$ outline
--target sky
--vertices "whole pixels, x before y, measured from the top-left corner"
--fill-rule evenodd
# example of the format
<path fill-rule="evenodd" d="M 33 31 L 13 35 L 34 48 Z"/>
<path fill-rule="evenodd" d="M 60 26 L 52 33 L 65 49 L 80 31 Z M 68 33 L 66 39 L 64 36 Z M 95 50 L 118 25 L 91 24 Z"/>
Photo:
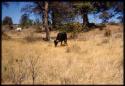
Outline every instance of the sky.
<path fill-rule="evenodd" d="M 20 19 L 22 14 L 24 13 L 22 11 L 21 13 L 21 8 L 25 6 L 27 4 L 32 3 L 30 2 L 8 2 L 10 3 L 8 7 L 2 5 L 2 21 L 5 16 L 10 16 L 12 19 L 14 24 L 19 24 Z M 89 22 L 97 23 L 101 23 L 102 22 L 101 19 L 100 19 L 96 16 L 95 18 L 94 15 L 90 14 L 89 16 L 88 14 Z M 83 21 L 81 16 L 79 16 L 75 18 L 75 21 L 78 22 L 82 23 Z M 30 19 L 31 19 L 35 20 L 37 17 L 38 19 L 38 17 L 32 14 L 30 14 Z M 112 21 L 112 20 L 118 22 L 118 19 L 117 21 L 116 17 L 112 18 L 109 20 Z"/>
<path fill-rule="evenodd" d="M 18 24 L 20 20 L 22 14 L 23 14 L 25 13 L 21 12 L 21 8 L 25 6 L 25 5 L 29 3 L 30 2 L 9 2 L 10 4 L 8 7 L 4 6 L 2 6 L 2 21 L 5 16 L 10 16 L 12 19 L 14 24 Z M 30 14 L 30 19 L 36 20 L 34 19 L 38 18 L 32 14 Z"/>

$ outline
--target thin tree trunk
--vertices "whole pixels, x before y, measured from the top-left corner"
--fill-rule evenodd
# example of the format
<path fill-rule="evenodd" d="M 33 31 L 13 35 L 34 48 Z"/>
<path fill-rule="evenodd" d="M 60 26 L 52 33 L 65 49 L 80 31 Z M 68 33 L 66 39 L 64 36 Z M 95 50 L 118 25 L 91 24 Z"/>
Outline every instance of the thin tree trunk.
<path fill-rule="evenodd" d="M 87 13 L 83 13 L 83 26 L 87 27 L 89 23 L 88 18 L 88 14 Z"/>
<path fill-rule="evenodd" d="M 50 37 L 48 25 L 48 3 L 49 2 L 45 1 L 45 11 L 44 22 L 46 33 L 46 40 L 49 41 L 50 39 Z"/>
<path fill-rule="evenodd" d="M 53 11 L 52 16 L 52 27 L 55 28 L 55 16 Z"/>

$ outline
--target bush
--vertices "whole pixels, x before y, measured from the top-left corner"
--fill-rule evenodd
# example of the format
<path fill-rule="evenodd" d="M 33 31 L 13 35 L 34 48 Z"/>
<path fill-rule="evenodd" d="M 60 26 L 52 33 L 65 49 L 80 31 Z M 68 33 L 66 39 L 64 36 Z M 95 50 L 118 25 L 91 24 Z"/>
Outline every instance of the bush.
<path fill-rule="evenodd" d="M 98 27 L 106 27 L 106 24 L 102 23 L 98 25 L 96 26 Z"/>
<path fill-rule="evenodd" d="M 102 29 L 106 27 L 106 24 L 102 23 L 98 25 L 96 25 L 98 29 L 99 27 L 99 30 L 104 30 Z"/>
<path fill-rule="evenodd" d="M 59 31 L 72 32 L 80 32 L 82 29 L 82 25 L 79 23 L 69 23 L 59 26 L 57 26 L 57 29 L 61 30 Z"/>
<path fill-rule="evenodd" d="M 111 36 L 111 30 L 107 29 L 106 28 L 104 35 L 104 36 L 108 37 Z"/>
<path fill-rule="evenodd" d="M 59 28 L 58 26 L 59 30 L 59 31 L 64 32 L 71 33 L 71 38 L 73 38 L 77 37 L 78 32 L 82 31 L 82 25 L 79 23 L 68 23 L 63 25 L 62 24 Z"/>
<path fill-rule="evenodd" d="M 62 25 L 55 25 L 53 28 L 53 30 L 61 30 L 65 27 Z"/>
<path fill-rule="evenodd" d="M 118 25 L 118 23 L 112 22 L 108 23 L 111 25 Z"/>
<path fill-rule="evenodd" d="M 16 59 L 16 62 L 12 63 L 11 64 L 8 69 L 9 71 L 9 77 L 12 83 L 15 84 L 19 84 L 17 85 L 22 84 L 22 81 L 23 83 L 26 79 L 27 75 L 27 69 L 25 63 L 23 59 Z M 17 66 L 17 67 L 16 68 L 16 66 Z"/>

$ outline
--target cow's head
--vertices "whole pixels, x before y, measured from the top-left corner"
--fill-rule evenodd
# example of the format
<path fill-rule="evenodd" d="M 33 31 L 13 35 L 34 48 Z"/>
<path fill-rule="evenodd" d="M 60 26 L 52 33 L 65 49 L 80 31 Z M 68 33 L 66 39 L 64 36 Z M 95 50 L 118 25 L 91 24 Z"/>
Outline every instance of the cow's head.
<path fill-rule="evenodd" d="M 57 46 L 58 42 L 58 40 L 54 40 L 55 48 Z"/>

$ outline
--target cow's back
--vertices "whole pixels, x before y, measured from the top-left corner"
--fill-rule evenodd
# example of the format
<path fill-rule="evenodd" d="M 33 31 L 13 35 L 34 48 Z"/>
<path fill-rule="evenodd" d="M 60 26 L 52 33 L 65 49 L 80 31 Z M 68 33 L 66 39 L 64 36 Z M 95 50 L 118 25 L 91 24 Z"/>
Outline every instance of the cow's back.
<path fill-rule="evenodd" d="M 66 39 L 67 39 L 67 35 L 66 32 L 60 32 L 62 33 L 58 33 L 56 40 L 58 40 L 62 41 Z"/>

